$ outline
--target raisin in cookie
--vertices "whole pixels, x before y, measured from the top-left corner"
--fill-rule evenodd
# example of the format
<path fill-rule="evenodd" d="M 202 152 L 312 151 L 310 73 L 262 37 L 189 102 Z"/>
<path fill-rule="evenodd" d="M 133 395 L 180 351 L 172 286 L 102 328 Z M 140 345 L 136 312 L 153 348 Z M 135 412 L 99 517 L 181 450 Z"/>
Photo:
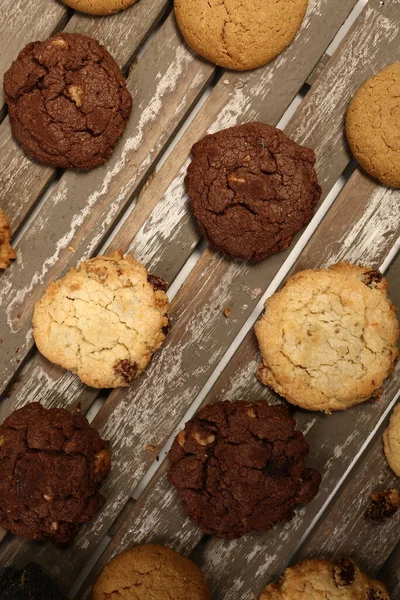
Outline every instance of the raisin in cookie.
<path fill-rule="evenodd" d="M 134 4 L 137 0 L 62 0 L 66 5 L 76 10 L 87 14 L 98 15 L 107 15 L 116 13 L 129 7 Z"/>
<path fill-rule="evenodd" d="M 24 568 L 18 571 L 12 567 L 0 569 L 0 600 L 67 600 L 67 598 L 56 585 L 43 571 L 40 566 L 34 563 L 30 563 Z"/>
<path fill-rule="evenodd" d="M 390 466 L 397 476 L 400 477 L 400 404 L 397 405 L 392 414 L 389 425 L 386 430 L 383 437 L 385 454 Z"/>
<path fill-rule="evenodd" d="M 117 142 L 125 128 L 132 108 L 132 98 L 126 87 L 126 83 L 115 61 L 105 48 L 92 38 L 78 34 L 60 33 L 46 41 L 31 43 L 22 50 L 4 77 L 4 86 L 13 135 L 27 153 L 33 158 L 46 164 L 56 167 L 90 170 L 100 165 L 110 157 Z"/>
<path fill-rule="evenodd" d="M 316 559 L 303 562 L 286 569 L 278 584 L 268 584 L 258 600 L 390 600 L 390 596 L 385 587 L 381 582 L 369 579 L 351 559 L 341 559 L 333 562 L 321 559 Z"/>
<path fill-rule="evenodd" d="M 186 178 L 186 188 L 192 203 L 193 211 L 202 233 L 214 248 L 230 255 L 244 259 L 261 260 L 289 246 L 296 233 L 310 221 L 321 194 L 314 168 L 315 156 L 312 150 L 298 145 L 279 130 L 266 124 L 255 122 L 229 128 L 205 137 L 192 147 L 192 159 Z"/>
<path fill-rule="evenodd" d="M 308 0 L 295 0 L 280 2 L 273 0 L 174 0 L 174 6 L 178 25 L 188 45 L 199 54 L 208 60 L 225 68 L 242 71 L 259 67 L 268 63 L 284 50 L 293 40 L 300 27 L 308 5 Z"/>
<path fill-rule="evenodd" d="M 50 285 L 41 299 L 36 303 L 33 319 L 33 330 L 35 341 L 41 353 L 51 361 L 77 374 L 83 383 L 98 388 L 107 388 L 128 386 L 132 380 L 146 368 L 154 352 L 162 346 L 170 323 L 167 314 L 169 307 L 165 281 L 148 274 L 144 266 L 129 255 L 124 256 L 120 251 L 111 256 L 101 256 L 81 263 L 78 269 L 72 269 L 66 276 Z"/>
<path fill-rule="evenodd" d="M 365 171 L 386 185 L 396 188 L 400 188 L 400 61 L 391 65 L 367 81 L 360 89 L 354 97 L 349 106 L 346 119 L 346 131 L 349 144 L 355 157 Z"/>
<path fill-rule="evenodd" d="M 277 523 L 289 521 L 293 517 L 295 508 L 312 500 L 318 491 L 321 479 L 319 472 L 304 467 L 304 461 L 309 449 L 302 433 L 295 430 L 295 422 L 290 415 L 288 408 L 283 405 L 270 406 L 265 402 L 241 402 L 221 402 L 202 408 L 177 436 L 169 453 L 170 468 L 168 475 L 171 482 L 176 488 L 186 513 L 205 533 L 228 539 L 236 538 L 253 531 L 267 530 Z"/>
<path fill-rule="evenodd" d="M 209 600 L 211 597 L 207 583 L 201 570 L 190 560 L 163 546 L 149 544 L 134 547 L 121 553 L 111 560 L 101 573 L 93 588 L 93 600 L 109 600 L 120 598 L 127 600 Z"/>
<path fill-rule="evenodd" d="M 292 403 L 306 409 L 326 411 L 342 410 L 379 395 L 385 378 L 390 374 L 398 354 L 397 343 L 399 331 L 396 311 L 387 296 L 387 282 L 377 270 L 340 263 L 327 269 L 302 271 L 291 277 L 283 288 L 266 301 L 264 314 L 255 326 L 262 356 L 262 361 L 258 373 L 260 380 Z"/>
<path fill-rule="evenodd" d="M 16 258 L 16 254 L 10 244 L 11 238 L 11 232 L 8 220 L 4 212 L 0 208 L 0 269 L 6 269 L 10 264 L 10 262 Z"/>
<path fill-rule="evenodd" d="M 60 544 L 70 543 L 81 524 L 90 521 L 103 504 L 105 498 L 99 494 L 99 490 L 110 469 L 110 456 L 108 445 L 90 425 L 83 415 L 56 408 L 46 409 L 38 403 L 32 403 L 12 413 L 0 427 L 0 525 L 14 534 L 37 540 L 51 539 Z"/>

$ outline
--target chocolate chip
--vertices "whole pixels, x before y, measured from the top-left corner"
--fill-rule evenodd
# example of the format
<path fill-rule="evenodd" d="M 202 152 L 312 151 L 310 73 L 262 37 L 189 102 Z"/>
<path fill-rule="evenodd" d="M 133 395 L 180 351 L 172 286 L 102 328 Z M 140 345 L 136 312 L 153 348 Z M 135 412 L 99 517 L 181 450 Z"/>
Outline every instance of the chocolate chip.
<path fill-rule="evenodd" d="M 392 517 L 397 511 L 400 505 L 400 493 L 395 489 L 376 493 L 371 495 L 371 501 L 365 512 L 365 518 L 375 523 L 379 524 Z"/>
<path fill-rule="evenodd" d="M 334 562 L 333 571 L 333 577 L 336 588 L 345 587 L 352 585 L 355 579 L 355 565 L 351 560 L 347 559 L 340 559 Z"/>
<path fill-rule="evenodd" d="M 381 281 L 383 277 L 382 273 L 381 272 L 377 270 L 373 270 L 368 272 L 364 274 L 362 280 L 364 284 L 373 289 L 376 288 Z"/>
<path fill-rule="evenodd" d="M 137 374 L 138 368 L 136 363 L 131 363 L 129 360 L 125 359 L 120 361 L 114 366 L 114 370 L 117 374 L 121 375 L 126 382 L 130 383 Z"/>
<path fill-rule="evenodd" d="M 167 288 L 167 284 L 163 279 L 153 275 L 149 274 L 147 278 L 148 283 L 150 283 L 155 291 L 160 290 L 164 291 L 165 292 Z"/>
<path fill-rule="evenodd" d="M 377 588 L 368 588 L 367 593 L 366 600 L 386 600 L 386 596 L 383 596 L 381 591 L 376 589 Z"/>

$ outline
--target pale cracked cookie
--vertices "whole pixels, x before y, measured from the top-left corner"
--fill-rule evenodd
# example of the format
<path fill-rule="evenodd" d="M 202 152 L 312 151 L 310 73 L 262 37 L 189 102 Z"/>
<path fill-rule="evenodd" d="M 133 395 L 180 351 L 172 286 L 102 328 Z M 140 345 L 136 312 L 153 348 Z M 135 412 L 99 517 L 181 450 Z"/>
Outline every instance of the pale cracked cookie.
<path fill-rule="evenodd" d="M 6 269 L 10 264 L 10 262 L 16 258 L 16 254 L 14 250 L 10 245 L 11 237 L 11 232 L 8 220 L 4 212 L 0 208 L 0 269 Z"/>
<path fill-rule="evenodd" d="M 258 600 L 390 600 L 389 593 L 381 582 L 369 579 L 351 559 L 340 559 L 333 562 L 321 559 L 315 559 L 302 562 L 290 568 L 286 569 L 278 584 L 268 584 Z"/>
<path fill-rule="evenodd" d="M 389 425 L 385 432 L 383 437 L 385 454 L 390 466 L 397 476 L 400 477 L 400 404 L 397 405 L 392 414 Z"/>
<path fill-rule="evenodd" d="M 400 61 L 389 66 L 367 81 L 360 89 L 354 97 L 349 106 L 346 119 L 346 131 L 349 144 L 355 157 L 365 171 L 386 185 L 396 188 L 400 188 Z"/>
<path fill-rule="evenodd" d="M 41 353 L 51 361 L 76 373 L 85 384 L 98 388 L 128 386 L 130 382 L 146 368 L 153 353 L 161 347 L 168 331 L 169 321 L 167 314 L 169 305 L 164 281 L 147 273 L 146 268 L 130 255 L 125 255 L 120 251 L 111 256 L 101 256 L 82 263 L 78 269 L 72 269 L 66 276 L 50 285 L 41 299 L 36 303 L 33 319 L 33 330 L 35 341 Z"/>
<path fill-rule="evenodd" d="M 263 360 L 258 371 L 260 380 L 292 403 L 306 409 L 326 411 L 342 410 L 374 397 L 379 397 L 384 380 L 391 372 L 398 353 L 397 344 L 399 328 L 395 309 L 387 296 L 387 283 L 380 272 L 364 267 L 341 263 L 327 269 L 302 271 L 291 277 L 283 288 L 266 301 L 264 314 L 255 327 Z"/>
<path fill-rule="evenodd" d="M 201 570 L 190 560 L 163 546 L 148 544 L 129 549 L 121 553 L 111 560 L 101 573 L 93 588 L 93 600 L 210 600 L 211 597 L 207 583 Z"/>
<path fill-rule="evenodd" d="M 308 0 L 231 0 L 174 0 L 175 13 L 179 27 L 188 45 L 199 54 L 208 60 L 220 66 L 230 69 L 241 71 L 257 68 L 270 62 L 292 42 L 302 23 L 308 4 Z"/>
<path fill-rule="evenodd" d="M 119 12 L 129 7 L 134 4 L 137 0 L 62 0 L 66 5 L 76 10 L 87 14 L 98 15 L 107 15 Z"/>

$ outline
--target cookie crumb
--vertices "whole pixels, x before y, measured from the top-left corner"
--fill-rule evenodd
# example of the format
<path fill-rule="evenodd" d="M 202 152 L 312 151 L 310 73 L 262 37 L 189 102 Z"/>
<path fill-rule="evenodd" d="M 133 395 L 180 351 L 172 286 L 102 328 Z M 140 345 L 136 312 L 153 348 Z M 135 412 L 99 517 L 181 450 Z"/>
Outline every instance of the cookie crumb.
<path fill-rule="evenodd" d="M 377 524 L 382 523 L 393 516 L 397 511 L 400 505 L 400 495 L 398 489 L 393 489 L 382 492 L 378 492 L 371 495 L 371 501 L 365 513 L 365 518 Z"/>
<path fill-rule="evenodd" d="M 224 82 L 225 85 L 229 85 L 230 81 L 227 79 L 225 79 Z"/>
<path fill-rule="evenodd" d="M 229 317 L 231 313 L 231 309 L 228 305 L 224 310 L 223 312 L 224 312 L 225 317 Z"/>
<path fill-rule="evenodd" d="M 145 446 L 145 449 L 150 452 L 154 452 L 156 450 L 156 446 L 148 444 L 148 445 Z"/>
<path fill-rule="evenodd" d="M 69 244 L 68 249 L 71 253 L 75 253 L 76 251 L 76 250 L 71 244 L 70 246 Z"/>

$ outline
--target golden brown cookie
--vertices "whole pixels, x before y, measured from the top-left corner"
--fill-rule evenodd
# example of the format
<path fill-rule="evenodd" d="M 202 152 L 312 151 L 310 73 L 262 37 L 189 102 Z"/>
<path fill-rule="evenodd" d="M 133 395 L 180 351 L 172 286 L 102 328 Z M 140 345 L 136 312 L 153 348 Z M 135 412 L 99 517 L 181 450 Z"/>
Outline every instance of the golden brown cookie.
<path fill-rule="evenodd" d="M 291 277 L 283 288 L 266 301 L 264 314 L 256 325 L 255 329 L 263 359 L 258 372 L 260 380 L 292 403 L 306 409 L 323 411 L 342 410 L 379 395 L 385 378 L 390 374 L 398 354 L 397 344 L 399 328 L 395 309 L 387 296 L 387 283 L 379 271 L 344 263 L 340 263 L 327 269 L 302 271 Z"/>
<path fill-rule="evenodd" d="M 348 108 L 346 120 L 346 131 L 349 144 L 356 159 L 367 172 L 384 184 L 396 188 L 400 188 L 400 62 L 396 62 L 383 70 L 366 82 L 355 95 Z"/>
<path fill-rule="evenodd" d="M 116 13 L 125 9 L 134 4 L 137 0 L 62 0 L 66 5 L 76 10 L 87 14 L 98 15 L 107 15 Z"/>
<path fill-rule="evenodd" d="M 16 258 L 16 254 L 10 244 L 11 236 L 11 232 L 8 220 L 4 212 L 0 208 L 0 269 L 6 269 L 10 264 L 10 262 Z"/>
<path fill-rule="evenodd" d="M 308 4 L 308 0 L 295 0 L 280 2 L 273 0 L 174 0 L 175 13 L 179 27 L 188 45 L 199 54 L 208 60 L 225 68 L 242 71 L 259 67 L 268 63 L 284 50 L 293 40 L 302 23 Z"/>
<path fill-rule="evenodd" d="M 169 324 L 167 313 L 169 305 L 164 281 L 147 273 L 145 267 L 130 255 L 125 255 L 120 251 L 111 256 L 101 256 L 82 263 L 78 269 L 72 269 L 66 276 L 50 285 L 41 299 L 36 303 L 33 319 L 33 330 L 35 341 L 41 353 L 51 361 L 76 373 L 85 384 L 98 388 L 128 386 L 130 382 L 146 368 L 153 353 L 162 346 Z"/>
<path fill-rule="evenodd" d="M 166 547 L 148 544 L 134 547 L 121 553 L 111 560 L 101 573 L 93 588 L 93 600 L 115 600 L 119 599 L 128 600 L 210 600 L 210 592 L 202 571 L 191 561 Z"/>
<path fill-rule="evenodd" d="M 392 414 L 389 425 L 383 436 L 385 454 L 390 466 L 397 476 L 400 477 L 400 404 L 398 404 Z"/>
<path fill-rule="evenodd" d="M 293 567 L 286 569 L 278 584 L 268 584 L 258 600 L 390 600 L 389 593 L 381 582 L 369 579 L 351 559 L 341 559 L 333 562 L 321 559 L 306 561 L 298 564 Z"/>

